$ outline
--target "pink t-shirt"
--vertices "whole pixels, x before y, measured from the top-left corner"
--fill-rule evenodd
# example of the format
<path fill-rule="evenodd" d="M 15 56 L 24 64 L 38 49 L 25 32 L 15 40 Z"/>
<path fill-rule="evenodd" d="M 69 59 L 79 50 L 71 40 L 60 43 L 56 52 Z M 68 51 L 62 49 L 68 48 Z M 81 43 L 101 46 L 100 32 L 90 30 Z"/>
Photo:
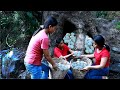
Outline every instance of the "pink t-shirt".
<path fill-rule="evenodd" d="M 30 64 L 37 65 L 41 65 L 41 61 L 43 56 L 43 49 L 48 49 L 49 47 L 49 39 L 47 35 L 44 30 L 41 30 L 41 31 L 36 34 L 36 35 L 32 37 L 29 43 L 26 53 L 25 60 L 24 58 L 25 62 L 26 62 Z"/>

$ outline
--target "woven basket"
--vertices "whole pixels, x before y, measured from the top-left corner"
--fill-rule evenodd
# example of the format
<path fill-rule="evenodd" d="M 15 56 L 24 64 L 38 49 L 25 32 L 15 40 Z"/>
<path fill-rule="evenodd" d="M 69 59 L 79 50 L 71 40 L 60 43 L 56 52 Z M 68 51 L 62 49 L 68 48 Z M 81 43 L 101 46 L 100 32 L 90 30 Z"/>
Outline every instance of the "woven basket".
<path fill-rule="evenodd" d="M 53 59 L 55 63 L 59 63 L 60 62 L 65 65 L 68 65 L 68 69 L 66 70 L 60 70 L 59 68 L 55 71 L 52 67 L 50 63 L 49 65 L 51 69 L 51 74 L 50 72 L 51 76 L 50 74 L 52 80 L 53 79 L 64 79 L 65 76 L 70 68 L 70 63 L 67 61 L 63 59 L 57 58 L 53 58 L 52 61 Z"/>
<path fill-rule="evenodd" d="M 71 66 L 72 71 L 73 73 L 74 79 L 83 79 L 85 75 L 87 72 L 88 71 L 84 71 L 80 69 L 75 69 Z M 87 66 L 91 66 L 92 64 L 92 60 L 86 57 L 84 57 L 79 60 L 82 60 L 87 63 Z M 70 63 L 72 64 L 72 63 L 77 61 L 77 57 L 76 59 L 72 59 Z"/>

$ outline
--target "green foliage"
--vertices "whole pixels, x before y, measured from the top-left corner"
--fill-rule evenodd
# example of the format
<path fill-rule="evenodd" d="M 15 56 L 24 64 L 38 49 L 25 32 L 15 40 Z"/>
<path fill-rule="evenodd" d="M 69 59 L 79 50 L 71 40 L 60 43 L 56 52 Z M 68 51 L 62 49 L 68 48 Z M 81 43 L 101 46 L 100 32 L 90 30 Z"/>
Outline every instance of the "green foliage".
<path fill-rule="evenodd" d="M 6 40 L 6 36 L 8 41 L 7 41 L 11 46 L 13 43 L 13 47 L 15 43 L 19 40 L 19 41 L 23 41 L 26 36 L 31 36 L 35 30 L 39 27 L 40 23 L 33 14 L 35 12 L 29 11 L 25 12 L 27 11 L 0 11 L 0 23 L 1 27 L 0 31 L 1 33 L 0 37 L 1 39 L 1 43 L 3 44 L 2 48 L 4 48 Z"/>
<path fill-rule="evenodd" d="M 96 11 L 96 17 L 99 18 L 105 18 L 107 15 L 107 11 Z"/>
<path fill-rule="evenodd" d="M 103 18 L 108 20 L 112 20 L 120 16 L 120 11 L 96 11 L 96 17 L 99 18 Z M 120 21 L 115 24 L 115 28 L 118 30 L 120 30 Z"/>
<path fill-rule="evenodd" d="M 26 25 L 28 28 L 26 30 L 26 34 L 28 35 L 32 35 L 35 30 L 39 27 L 40 23 L 41 22 L 38 22 L 36 18 L 33 16 L 32 12 L 27 12 L 23 15 L 25 15 L 26 21 Z"/>
<path fill-rule="evenodd" d="M 110 20 L 116 19 L 115 18 L 120 16 L 120 11 L 95 11 L 96 13 L 96 17 L 99 18 L 104 18 Z"/>
<path fill-rule="evenodd" d="M 120 30 L 120 21 L 116 23 L 116 27 L 115 28 L 119 30 Z"/>

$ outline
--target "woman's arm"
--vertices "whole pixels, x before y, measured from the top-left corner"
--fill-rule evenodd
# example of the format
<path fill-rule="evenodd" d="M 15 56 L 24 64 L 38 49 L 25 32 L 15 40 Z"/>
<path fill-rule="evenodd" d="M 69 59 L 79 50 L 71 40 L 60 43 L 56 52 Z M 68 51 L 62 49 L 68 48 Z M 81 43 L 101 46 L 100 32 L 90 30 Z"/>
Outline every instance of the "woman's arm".
<path fill-rule="evenodd" d="M 82 55 L 79 57 L 83 57 L 94 58 L 94 54 L 90 54 L 86 55 Z"/>
<path fill-rule="evenodd" d="M 101 58 L 101 60 L 100 65 L 90 66 L 85 67 L 83 70 L 96 69 L 104 68 L 108 59 L 108 57 L 105 57 Z"/>
<path fill-rule="evenodd" d="M 74 51 L 70 49 L 69 50 L 70 54 L 64 56 L 64 58 L 67 58 L 74 54 Z"/>
<path fill-rule="evenodd" d="M 74 51 L 70 49 L 69 50 L 69 51 L 72 55 L 74 52 Z"/>
<path fill-rule="evenodd" d="M 62 57 L 67 58 L 71 56 L 72 55 L 74 54 L 72 53 L 70 54 L 69 54 L 65 56 Z"/>
<path fill-rule="evenodd" d="M 62 55 L 58 58 L 64 58 L 65 59 L 69 57 L 74 54 L 74 51 L 70 49 L 69 50 L 70 54 L 63 56 Z"/>
<path fill-rule="evenodd" d="M 49 53 L 48 49 L 43 49 L 43 53 L 48 62 L 52 65 L 55 70 L 57 67 L 55 63 L 52 59 Z"/>

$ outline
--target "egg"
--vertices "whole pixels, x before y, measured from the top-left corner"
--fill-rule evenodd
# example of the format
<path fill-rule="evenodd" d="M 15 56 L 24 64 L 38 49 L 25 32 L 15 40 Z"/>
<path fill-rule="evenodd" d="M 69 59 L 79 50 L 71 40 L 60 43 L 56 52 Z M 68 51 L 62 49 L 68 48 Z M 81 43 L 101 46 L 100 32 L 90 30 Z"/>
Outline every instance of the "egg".
<path fill-rule="evenodd" d="M 73 67 L 71 68 L 78 69 L 82 69 L 87 66 L 87 63 L 84 61 L 77 60 L 76 62 L 73 62 L 71 66 Z"/>
<path fill-rule="evenodd" d="M 74 36 L 76 34 L 72 33 L 71 32 L 71 36 Z"/>
<path fill-rule="evenodd" d="M 58 64 L 57 62 L 57 67 L 61 70 L 67 70 L 71 67 L 70 66 L 67 62 L 66 64 L 61 62 L 59 62 Z"/>
<path fill-rule="evenodd" d="M 70 33 L 66 33 L 66 36 L 70 36 Z"/>

